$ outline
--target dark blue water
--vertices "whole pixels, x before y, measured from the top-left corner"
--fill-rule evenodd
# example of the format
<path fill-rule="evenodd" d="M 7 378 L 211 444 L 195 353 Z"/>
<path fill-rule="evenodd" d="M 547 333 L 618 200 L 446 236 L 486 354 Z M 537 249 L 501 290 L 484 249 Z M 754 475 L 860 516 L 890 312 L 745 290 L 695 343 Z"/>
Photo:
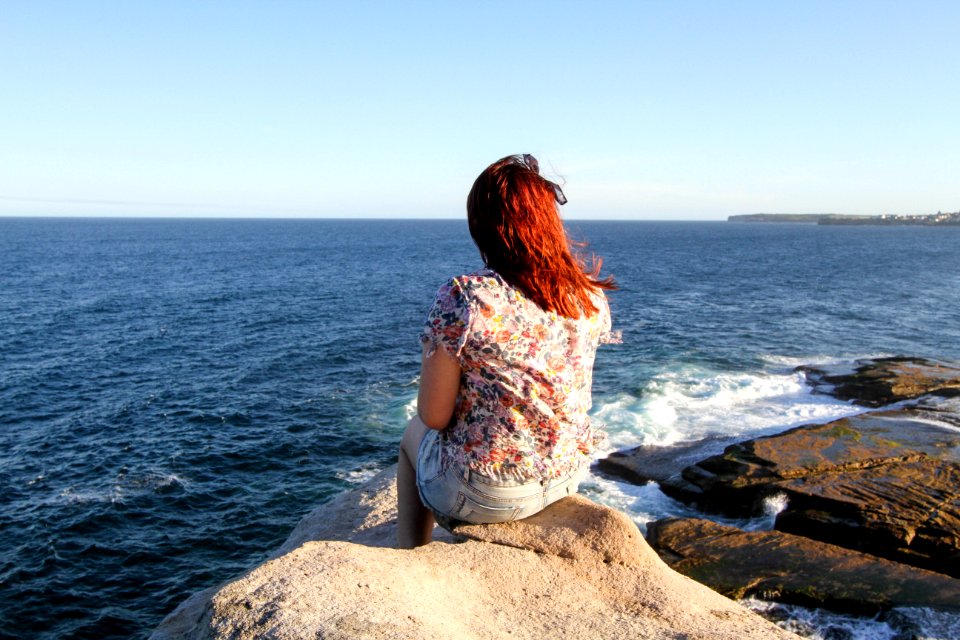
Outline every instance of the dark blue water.
<path fill-rule="evenodd" d="M 282 541 L 303 514 L 365 475 L 390 463 L 417 385 L 419 324 L 438 286 L 450 275 L 480 266 L 463 221 L 284 221 L 0 219 L 0 631 L 21 638 L 142 638 L 185 597 L 255 564 Z M 570 224 L 574 236 L 586 236 L 622 287 L 610 299 L 625 344 L 603 349 L 597 360 L 595 398 L 643 394 L 649 381 L 668 369 L 689 365 L 721 373 L 769 370 L 771 359 L 848 360 L 869 355 L 894 354 L 960 359 L 960 228 L 826 227 L 795 225 L 599 222 Z"/>

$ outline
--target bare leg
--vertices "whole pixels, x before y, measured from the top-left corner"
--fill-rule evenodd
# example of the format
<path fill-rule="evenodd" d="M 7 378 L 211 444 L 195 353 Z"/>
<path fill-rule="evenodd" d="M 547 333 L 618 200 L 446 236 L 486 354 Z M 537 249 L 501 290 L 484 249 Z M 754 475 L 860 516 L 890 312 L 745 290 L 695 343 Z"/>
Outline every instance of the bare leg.
<path fill-rule="evenodd" d="M 416 484 L 416 463 L 420 444 L 428 429 L 418 417 L 414 416 L 409 422 L 402 439 L 398 460 L 397 482 L 398 510 L 397 538 L 400 548 L 409 549 L 427 544 L 431 541 L 434 522 L 433 513 L 423 505 L 420 499 Z"/>

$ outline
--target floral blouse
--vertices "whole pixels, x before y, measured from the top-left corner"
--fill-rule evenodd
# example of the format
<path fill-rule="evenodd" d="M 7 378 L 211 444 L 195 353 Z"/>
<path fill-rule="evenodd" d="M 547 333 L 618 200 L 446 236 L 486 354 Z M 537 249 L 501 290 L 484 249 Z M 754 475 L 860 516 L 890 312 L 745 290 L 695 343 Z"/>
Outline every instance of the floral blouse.
<path fill-rule="evenodd" d="M 441 460 L 444 467 L 453 462 L 489 477 L 524 481 L 548 479 L 571 473 L 589 460 L 593 449 L 605 436 L 593 429 L 587 414 L 591 406 L 592 367 L 598 343 L 617 341 L 610 333 L 611 321 L 606 298 L 599 291 L 594 298 L 599 311 L 592 316 L 573 319 L 545 311 L 490 269 L 453 278 L 440 288 L 425 323 L 421 339 L 430 354 L 439 346 L 459 361 L 462 373 L 452 424 L 443 432 Z"/>

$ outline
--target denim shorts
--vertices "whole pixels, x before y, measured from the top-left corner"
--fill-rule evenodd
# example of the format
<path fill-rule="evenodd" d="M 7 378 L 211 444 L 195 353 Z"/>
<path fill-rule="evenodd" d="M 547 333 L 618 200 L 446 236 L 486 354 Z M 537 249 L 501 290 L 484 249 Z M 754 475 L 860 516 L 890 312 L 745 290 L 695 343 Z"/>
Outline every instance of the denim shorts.
<path fill-rule="evenodd" d="M 589 464 L 585 462 L 576 470 L 567 475 L 547 480 L 526 481 L 493 479 L 455 464 L 441 465 L 441 432 L 430 429 L 420 445 L 416 471 L 418 488 L 421 500 L 433 512 L 438 524 L 449 530 L 457 523 L 488 524 L 512 521 L 532 516 L 560 498 L 576 493 L 580 483 L 589 471 Z"/>

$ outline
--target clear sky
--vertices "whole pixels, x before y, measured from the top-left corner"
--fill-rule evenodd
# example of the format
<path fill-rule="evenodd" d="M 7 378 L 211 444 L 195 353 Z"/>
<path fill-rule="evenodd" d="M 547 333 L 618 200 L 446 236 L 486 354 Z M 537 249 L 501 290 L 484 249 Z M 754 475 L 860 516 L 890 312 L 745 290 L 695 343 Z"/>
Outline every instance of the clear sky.
<path fill-rule="evenodd" d="M 960 1 L 599 1 L 371 2 L 85 1 L 5 0 L 0 11 L 0 215 L 461 217 L 470 183 L 487 164 L 508 153 L 533 152 L 545 170 L 563 181 L 570 201 L 562 211 L 570 219 L 721 219 L 730 214 L 760 212 L 923 213 L 960 210 L 960 57 L 957 53 Z"/>

